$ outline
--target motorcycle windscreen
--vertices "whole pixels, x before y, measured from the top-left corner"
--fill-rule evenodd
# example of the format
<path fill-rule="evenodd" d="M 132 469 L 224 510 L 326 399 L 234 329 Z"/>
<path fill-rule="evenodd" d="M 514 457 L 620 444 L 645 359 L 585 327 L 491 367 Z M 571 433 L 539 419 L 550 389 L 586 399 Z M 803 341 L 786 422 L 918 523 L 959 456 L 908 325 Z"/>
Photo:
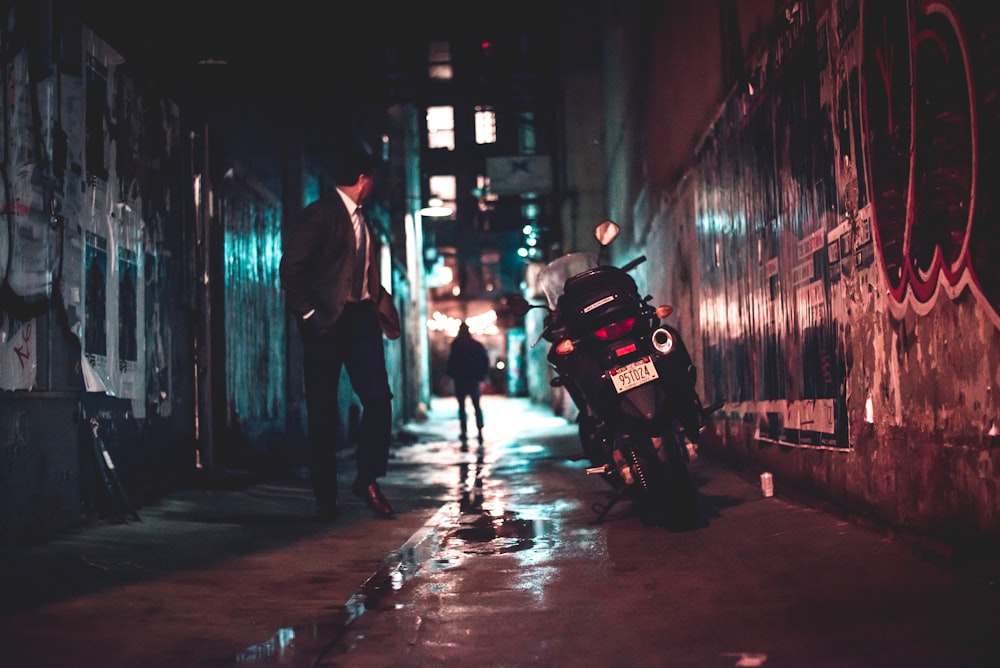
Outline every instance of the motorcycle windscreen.
<path fill-rule="evenodd" d="M 559 299 L 563 293 L 565 284 L 570 278 L 587 271 L 597 265 L 597 258 L 595 254 L 588 252 L 569 253 L 554 260 L 541 270 L 537 276 L 537 282 L 543 293 L 550 309 L 556 309 Z"/>

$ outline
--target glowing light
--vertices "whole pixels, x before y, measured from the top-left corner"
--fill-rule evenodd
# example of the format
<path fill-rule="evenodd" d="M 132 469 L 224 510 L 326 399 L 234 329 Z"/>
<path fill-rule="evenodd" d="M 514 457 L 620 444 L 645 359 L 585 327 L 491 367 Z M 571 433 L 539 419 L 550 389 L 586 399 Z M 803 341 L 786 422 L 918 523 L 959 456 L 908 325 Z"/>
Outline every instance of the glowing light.
<path fill-rule="evenodd" d="M 555 349 L 558 354 L 562 355 L 566 355 L 572 352 L 575 348 L 573 341 L 568 339 L 564 339 L 558 344 L 557 344 Z"/>
<path fill-rule="evenodd" d="M 464 322 L 468 325 L 471 333 L 475 336 L 480 335 L 494 335 L 499 333 L 499 329 L 496 324 L 497 315 L 494 309 L 487 312 L 466 318 Z M 427 321 L 428 331 L 440 331 L 451 337 L 457 336 L 458 328 L 463 323 L 461 319 L 452 317 L 437 311 L 435 311 Z"/>
<path fill-rule="evenodd" d="M 466 318 L 465 322 L 469 326 L 471 334 L 498 334 L 500 330 L 496 327 L 497 315 L 496 311 L 492 309 L 484 313 Z"/>
<path fill-rule="evenodd" d="M 442 199 L 437 197 L 431 197 L 429 200 L 428 206 L 421 209 L 420 212 L 421 216 L 428 217 L 444 217 L 452 215 L 453 211 L 451 207 L 445 205 Z"/>
<path fill-rule="evenodd" d="M 440 257 L 427 276 L 427 281 L 428 287 L 441 287 L 452 283 L 454 279 L 454 273 L 451 267 L 446 266 Z"/>

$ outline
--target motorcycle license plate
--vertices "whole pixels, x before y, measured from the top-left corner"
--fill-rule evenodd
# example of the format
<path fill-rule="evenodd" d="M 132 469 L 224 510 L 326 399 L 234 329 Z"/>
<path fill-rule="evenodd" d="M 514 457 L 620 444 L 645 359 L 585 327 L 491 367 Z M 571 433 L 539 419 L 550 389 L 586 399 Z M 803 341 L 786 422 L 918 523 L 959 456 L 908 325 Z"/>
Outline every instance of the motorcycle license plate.
<path fill-rule="evenodd" d="M 642 385 L 658 378 L 658 374 L 652 361 L 647 357 L 619 368 L 613 369 L 610 373 L 616 392 L 620 394 L 634 388 Z"/>

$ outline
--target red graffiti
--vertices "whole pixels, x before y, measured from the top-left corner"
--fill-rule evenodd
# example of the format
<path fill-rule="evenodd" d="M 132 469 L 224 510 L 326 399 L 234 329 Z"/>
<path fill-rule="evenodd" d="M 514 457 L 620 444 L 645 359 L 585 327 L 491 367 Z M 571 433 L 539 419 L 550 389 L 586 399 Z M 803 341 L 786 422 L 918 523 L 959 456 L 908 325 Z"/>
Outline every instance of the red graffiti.
<path fill-rule="evenodd" d="M 13 204 L 13 213 L 16 215 L 27 216 L 30 212 L 30 207 L 26 202 L 16 201 Z M 0 213 L 6 213 L 7 209 L 6 203 L 0 200 Z"/>
<path fill-rule="evenodd" d="M 14 351 L 18 358 L 22 369 L 26 366 L 25 362 L 31 358 L 30 350 L 25 346 L 14 346 Z M 30 342 L 32 330 L 32 325 L 29 321 L 21 328 L 21 338 L 25 343 Z"/>
<path fill-rule="evenodd" d="M 997 66 L 993 51 L 971 39 L 965 28 L 977 24 L 976 3 L 965 3 L 961 17 L 953 2 L 899 1 L 865 3 L 864 102 L 868 165 L 876 238 L 891 296 L 898 304 L 930 305 L 942 289 L 953 298 L 969 285 L 988 302 L 995 314 L 1000 303 L 1000 287 L 992 279 L 992 256 L 982 244 L 996 244 L 997 216 L 984 190 L 995 187 L 985 176 L 986 156 L 995 150 L 996 126 L 984 132 L 985 122 L 996 123 L 996 116 L 985 113 L 997 94 L 996 81 L 975 81 L 976 72 L 993 73 Z"/>

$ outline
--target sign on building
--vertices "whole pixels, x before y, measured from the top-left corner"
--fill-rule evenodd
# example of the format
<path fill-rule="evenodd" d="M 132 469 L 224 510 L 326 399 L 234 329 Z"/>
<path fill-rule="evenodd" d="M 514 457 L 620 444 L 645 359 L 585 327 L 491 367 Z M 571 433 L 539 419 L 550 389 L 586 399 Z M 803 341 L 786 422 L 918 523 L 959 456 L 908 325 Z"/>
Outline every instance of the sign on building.
<path fill-rule="evenodd" d="M 490 180 L 490 191 L 499 195 L 510 195 L 528 193 L 546 194 L 552 191 L 552 168 L 550 156 L 508 156 L 502 157 L 487 158 L 487 174 Z"/>

